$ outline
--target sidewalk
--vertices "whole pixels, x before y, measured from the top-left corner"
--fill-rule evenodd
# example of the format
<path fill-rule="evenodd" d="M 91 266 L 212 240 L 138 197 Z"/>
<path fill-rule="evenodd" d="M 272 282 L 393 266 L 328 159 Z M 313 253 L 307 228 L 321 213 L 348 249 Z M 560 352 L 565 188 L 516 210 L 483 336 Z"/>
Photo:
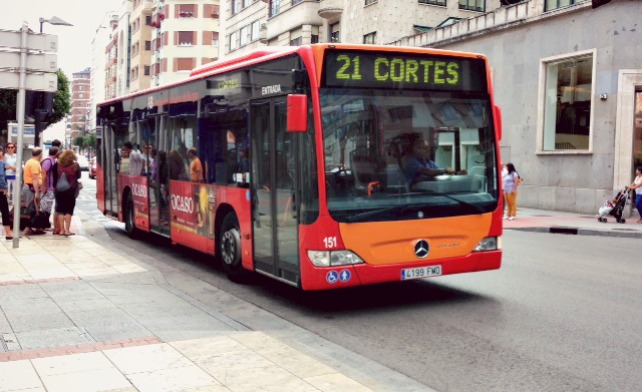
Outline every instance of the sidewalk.
<path fill-rule="evenodd" d="M 0 240 L 0 391 L 242 391 L 427 391 L 431 389 L 377 363 L 347 350 L 176 269 L 170 266 L 156 269 L 152 261 L 127 249 L 109 249 L 102 245 L 110 241 L 105 229 L 93 218 L 78 212 L 72 225 L 78 235 L 66 237 L 49 234 L 20 239 L 19 247 L 14 249 L 12 241 Z M 251 331 L 246 325 L 262 327 Z"/>
<path fill-rule="evenodd" d="M 638 219 L 636 211 L 624 224 L 617 223 L 615 217 L 609 215 L 607 218 L 608 222 L 602 223 L 598 221 L 598 214 L 590 215 L 533 209 L 519 207 L 516 219 L 512 221 L 504 220 L 504 230 L 518 230 L 542 232 L 565 234 L 609 236 L 635 238 L 642 238 L 642 224 L 635 223 Z"/>

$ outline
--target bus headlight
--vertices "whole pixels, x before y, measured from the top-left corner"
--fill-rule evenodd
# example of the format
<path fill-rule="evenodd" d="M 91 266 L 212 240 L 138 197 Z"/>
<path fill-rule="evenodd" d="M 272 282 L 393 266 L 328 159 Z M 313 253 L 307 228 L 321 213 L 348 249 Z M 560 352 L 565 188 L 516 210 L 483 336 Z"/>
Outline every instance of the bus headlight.
<path fill-rule="evenodd" d="M 308 250 L 308 257 L 316 267 L 324 267 L 348 265 L 360 264 L 365 262 L 358 256 L 349 250 L 322 251 Z"/>
<path fill-rule="evenodd" d="M 502 248 L 501 240 L 501 236 L 497 237 L 487 237 L 481 240 L 480 242 L 474 250 L 474 252 L 488 251 L 499 250 Z"/>

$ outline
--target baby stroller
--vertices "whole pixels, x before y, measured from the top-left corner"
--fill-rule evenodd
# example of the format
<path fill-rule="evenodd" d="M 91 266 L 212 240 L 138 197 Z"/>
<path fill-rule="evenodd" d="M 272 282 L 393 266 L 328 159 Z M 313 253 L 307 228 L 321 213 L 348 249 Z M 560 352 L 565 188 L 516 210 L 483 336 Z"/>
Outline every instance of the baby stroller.
<path fill-rule="evenodd" d="M 604 204 L 599 210 L 599 214 L 598 221 L 603 223 L 607 222 L 606 216 L 610 214 L 615 217 L 618 223 L 625 223 L 625 219 L 622 216 L 625 206 L 629 199 L 630 191 L 628 187 L 625 187 L 623 190 L 619 191 L 613 200 L 607 200 Z"/>

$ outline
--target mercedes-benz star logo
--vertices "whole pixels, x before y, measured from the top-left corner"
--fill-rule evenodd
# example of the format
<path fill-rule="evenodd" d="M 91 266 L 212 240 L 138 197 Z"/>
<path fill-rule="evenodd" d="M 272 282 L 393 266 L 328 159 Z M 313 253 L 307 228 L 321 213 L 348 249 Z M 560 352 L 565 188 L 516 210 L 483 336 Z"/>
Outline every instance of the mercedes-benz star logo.
<path fill-rule="evenodd" d="M 429 245 L 427 241 L 422 239 L 417 242 L 414 249 L 415 253 L 419 258 L 426 258 L 429 252 Z"/>

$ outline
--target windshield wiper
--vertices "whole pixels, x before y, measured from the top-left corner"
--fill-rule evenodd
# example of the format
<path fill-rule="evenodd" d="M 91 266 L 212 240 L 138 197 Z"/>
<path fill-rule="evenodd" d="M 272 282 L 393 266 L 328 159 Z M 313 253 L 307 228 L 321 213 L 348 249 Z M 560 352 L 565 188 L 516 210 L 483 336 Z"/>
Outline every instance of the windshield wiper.
<path fill-rule="evenodd" d="M 356 214 L 350 215 L 345 218 L 346 222 L 356 222 L 368 218 L 375 216 L 381 215 L 385 215 L 391 213 L 395 213 L 399 216 L 403 216 L 405 214 L 410 211 L 416 211 L 426 206 L 422 205 L 397 205 L 389 207 L 375 209 L 366 211 Z"/>
<path fill-rule="evenodd" d="M 449 194 L 435 191 L 431 190 L 421 190 L 422 193 L 427 193 L 431 195 L 437 196 L 441 196 L 453 201 L 457 202 L 460 206 L 464 206 L 469 208 L 476 212 L 482 213 L 486 212 L 482 207 L 477 205 L 466 202 Z"/>

